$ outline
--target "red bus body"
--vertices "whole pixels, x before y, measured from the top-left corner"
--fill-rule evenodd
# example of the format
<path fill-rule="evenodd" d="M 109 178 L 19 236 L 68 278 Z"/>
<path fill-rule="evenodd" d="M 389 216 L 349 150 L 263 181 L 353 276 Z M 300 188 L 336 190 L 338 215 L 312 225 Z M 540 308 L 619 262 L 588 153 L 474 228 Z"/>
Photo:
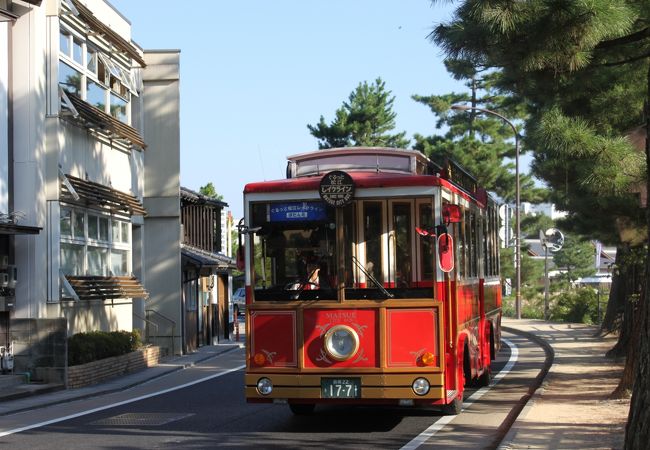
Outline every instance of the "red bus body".
<path fill-rule="evenodd" d="M 440 405 L 452 413 L 459 412 L 466 383 L 488 383 L 490 378 L 490 365 L 500 347 L 501 291 L 499 272 L 496 204 L 463 173 L 462 183 L 452 176 L 457 167 L 439 168 L 417 151 L 376 148 L 353 148 L 318 151 L 289 157 L 288 179 L 247 184 L 244 191 L 245 222 L 239 231 L 245 234 L 246 307 L 246 399 L 250 402 L 288 403 L 295 413 L 310 412 L 317 403 L 341 404 Z M 353 193 L 344 206 L 329 206 L 328 188 L 321 188 L 325 175 L 342 170 L 353 187 Z"/>

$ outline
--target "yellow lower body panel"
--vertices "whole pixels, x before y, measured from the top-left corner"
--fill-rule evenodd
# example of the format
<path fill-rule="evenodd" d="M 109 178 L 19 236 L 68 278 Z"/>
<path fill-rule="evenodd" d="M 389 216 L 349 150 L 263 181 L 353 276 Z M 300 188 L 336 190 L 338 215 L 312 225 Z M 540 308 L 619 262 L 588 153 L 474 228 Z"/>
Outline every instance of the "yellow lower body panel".
<path fill-rule="evenodd" d="M 355 374 L 351 373 L 339 374 L 289 374 L 255 373 L 245 375 L 246 391 L 246 398 L 251 401 L 257 401 L 285 399 L 290 400 L 323 400 L 320 381 L 324 378 L 358 378 L 360 382 L 360 396 L 355 398 L 325 399 L 329 401 L 340 400 L 362 402 L 366 400 L 398 400 L 405 399 L 434 401 L 446 398 L 442 373 L 428 374 L 419 373 L 415 374 Z M 424 395 L 417 395 L 411 387 L 414 380 L 421 377 L 427 379 L 430 385 L 430 391 Z M 256 386 L 259 379 L 264 377 L 270 379 L 273 385 L 273 391 L 266 396 L 259 393 Z"/>

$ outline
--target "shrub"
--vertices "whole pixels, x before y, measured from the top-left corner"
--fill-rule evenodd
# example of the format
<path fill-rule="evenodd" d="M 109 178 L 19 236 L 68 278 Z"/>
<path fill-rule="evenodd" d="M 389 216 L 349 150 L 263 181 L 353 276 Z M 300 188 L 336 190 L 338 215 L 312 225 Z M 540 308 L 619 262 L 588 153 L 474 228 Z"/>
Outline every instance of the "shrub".
<path fill-rule="evenodd" d="M 71 366 L 82 364 L 109 357 L 122 355 L 136 350 L 142 346 L 140 334 L 138 330 L 130 331 L 122 331 L 108 332 L 96 331 L 85 333 L 78 333 L 68 338 L 68 365 Z"/>
<path fill-rule="evenodd" d="M 550 311 L 551 320 L 558 321 L 593 324 L 598 322 L 598 299 L 597 292 L 592 288 L 581 288 L 574 290 L 566 291 L 558 295 L 554 304 Z M 601 304 L 601 310 L 605 306 Z"/>

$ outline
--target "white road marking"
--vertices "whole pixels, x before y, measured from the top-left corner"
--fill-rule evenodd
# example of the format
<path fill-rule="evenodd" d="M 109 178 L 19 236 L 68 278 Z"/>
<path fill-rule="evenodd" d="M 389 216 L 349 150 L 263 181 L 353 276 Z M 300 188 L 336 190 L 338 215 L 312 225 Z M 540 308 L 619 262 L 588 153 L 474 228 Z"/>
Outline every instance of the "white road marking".
<path fill-rule="evenodd" d="M 216 378 L 220 377 L 245 368 L 245 364 L 237 367 L 187 383 L 152 393 L 127 400 L 111 404 L 70 415 L 42 422 L 14 429 L 6 431 L 0 432 L 0 437 L 6 436 L 41 427 L 101 411 L 142 400 L 171 392 Z"/>
<path fill-rule="evenodd" d="M 510 357 L 507 363 L 504 367 L 492 380 L 489 386 L 479 389 L 466 400 L 462 403 L 462 410 L 466 409 L 478 400 L 511 371 L 515 364 L 518 358 L 518 349 L 515 344 L 502 337 L 502 341 L 508 345 L 511 351 Z M 425 430 L 400 449 L 405 450 L 412 450 L 417 448 L 423 444 L 432 437 L 446 425 L 452 421 L 456 416 L 452 415 L 448 415 L 440 418 Z"/>

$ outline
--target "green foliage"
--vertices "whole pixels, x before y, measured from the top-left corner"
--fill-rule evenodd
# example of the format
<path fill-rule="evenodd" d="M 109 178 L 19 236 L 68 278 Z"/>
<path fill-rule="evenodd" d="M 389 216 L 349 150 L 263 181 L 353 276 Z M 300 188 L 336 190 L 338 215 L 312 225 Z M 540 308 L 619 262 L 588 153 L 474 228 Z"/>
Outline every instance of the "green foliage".
<path fill-rule="evenodd" d="M 552 218 L 544 214 L 538 214 L 534 215 L 530 214 L 528 215 L 522 215 L 520 227 L 523 236 L 533 239 L 538 238 L 540 230 L 544 232 L 550 228 L 555 227 L 555 223 Z"/>
<path fill-rule="evenodd" d="M 557 268 L 567 272 L 560 274 L 560 278 L 566 279 L 571 282 L 575 281 L 579 278 L 593 275 L 596 271 L 594 266 L 595 248 L 589 241 L 582 240 L 574 235 L 566 235 L 563 248 L 553 254 L 553 260 Z"/>
<path fill-rule="evenodd" d="M 108 332 L 96 331 L 85 333 L 78 333 L 68 338 L 68 365 L 71 366 L 82 364 L 105 358 L 126 354 L 136 350 L 142 346 L 141 336 L 137 329 L 132 331 L 122 331 Z"/>
<path fill-rule="evenodd" d="M 585 2 L 561 0 L 555 2 L 461 2 L 451 21 L 437 26 L 429 37 L 442 47 L 449 59 L 467 59 L 482 67 L 498 71 L 503 75 L 498 85 L 502 92 L 508 92 L 527 106 L 524 146 L 534 150 L 533 172 L 552 189 L 552 201 L 562 210 L 569 212 L 567 229 L 613 244 L 618 242 L 617 220 L 627 220 L 632 226 L 643 227 L 645 219 L 627 187 L 645 178 L 642 148 L 635 148 L 626 136 L 643 122 L 643 103 L 647 96 L 647 49 L 650 44 L 650 34 L 646 32 L 650 14 L 647 3 L 634 0 L 619 2 L 600 0 Z M 594 211 L 607 211 L 607 214 L 594 214 Z"/>
<path fill-rule="evenodd" d="M 574 290 L 565 291 L 559 294 L 554 300 L 553 307 L 550 308 L 550 320 L 557 321 L 593 324 L 598 322 L 598 294 L 593 288 L 587 287 Z M 607 296 L 600 294 L 600 300 L 601 302 L 600 309 L 602 313 L 606 308 Z"/>
<path fill-rule="evenodd" d="M 208 182 L 207 184 L 199 188 L 199 193 L 208 197 L 219 201 L 223 201 L 223 196 L 220 194 L 218 194 L 214 185 L 212 182 Z"/>
<path fill-rule="evenodd" d="M 447 69 L 455 79 L 464 81 L 469 93 L 451 93 L 443 95 L 422 96 L 418 95 L 411 96 L 414 100 L 429 107 L 437 117 L 436 128 L 448 127 L 445 137 L 415 135 L 416 143 L 414 147 L 441 165 L 449 158 L 457 162 L 477 178 L 478 184 L 507 201 L 513 201 L 515 197 L 515 166 L 513 160 L 516 154 L 513 129 L 502 119 L 492 114 L 475 111 L 450 112 L 450 106 L 459 103 L 467 103 L 472 106 L 495 111 L 516 121 L 524 118 L 524 108 L 513 97 L 505 95 L 500 88 L 501 74 L 497 71 L 485 69 L 465 59 L 446 59 L 445 64 Z M 545 191 L 535 187 L 532 178 L 524 174 L 520 174 L 521 198 L 526 201 L 539 202 L 546 197 Z"/>
<path fill-rule="evenodd" d="M 409 141 L 405 137 L 405 132 L 389 134 L 394 129 L 396 113 L 392 110 L 395 97 L 391 97 L 391 91 L 387 91 L 381 78 L 377 78 L 372 86 L 366 82 L 360 83 L 350 95 L 348 99 L 335 113 L 335 119 L 328 125 L 322 115 L 317 125 L 307 125 L 311 134 L 318 139 L 318 144 L 320 149 L 354 146 L 371 146 L 405 148 L 409 145 Z"/>

